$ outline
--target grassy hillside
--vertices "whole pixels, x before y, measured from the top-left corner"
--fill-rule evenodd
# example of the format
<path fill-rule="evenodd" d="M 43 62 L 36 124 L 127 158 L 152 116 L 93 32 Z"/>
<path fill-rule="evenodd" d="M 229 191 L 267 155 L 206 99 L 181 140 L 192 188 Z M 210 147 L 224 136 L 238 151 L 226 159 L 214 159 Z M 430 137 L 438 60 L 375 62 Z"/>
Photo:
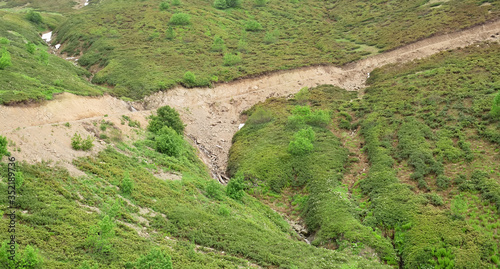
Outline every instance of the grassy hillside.
<path fill-rule="evenodd" d="M 254 198 L 241 192 L 240 188 L 231 184 L 226 188 L 210 178 L 207 169 L 197 157 L 194 149 L 178 133 L 162 130 L 157 135 L 146 131 L 146 138 L 130 144 L 120 143 L 101 152 L 97 156 L 75 160 L 74 164 L 88 175 L 83 177 L 72 177 L 64 169 L 50 166 L 45 162 L 33 165 L 18 162 L 17 185 L 16 237 L 19 245 L 19 260 L 30 253 L 28 245 L 38 251 L 36 260 L 43 260 L 43 265 L 35 268 L 146 268 L 140 259 L 157 248 L 170 257 L 174 268 L 249 268 L 257 265 L 272 268 L 385 268 L 375 260 L 369 260 L 350 253 L 317 248 L 301 241 L 281 216 Z M 9 213 L 7 198 L 7 163 L 2 161 L 0 176 L 0 208 L 2 215 Z M 6 268 L 5 245 L 0 250 L 0 268 Z M 157 152 L 165 144 L 176 151 Z M 7 228 L 8 218 L 1 218 L 0 225 Z M 8 233 L 1 233 L 0 241 L 6 243 Z"/>
<path fill-rule="evenodd" d="M 113 85 L 113 94 L 137 99 L 156 91 L 166 89 L 180 83 L 186 86 L 206 86 L 217 81 L 227 81 L 270 71 L 317 64 L 332 64 L 341 65 L 380 51 L 387 50 L 436 34 L 453 31 L 498 18 L 500 6 L 495 0 L 490 3 L 477 0 L 455 0 L 439 2 L 417 1 L 322 1 L 312 0 L 279 2 L 262 0 L 242 1 L 238 8 L 216 9 L 225 1 L 219 0 L 217 5 L 211 1 L 187 0 L 163 1 L 119 1 L 95 0 L 87 8 L 71 16 L 68 21 L 55 30 L 58 35 L 54 43 L 64 43 L 63 51 L 71 55 L 83 53 L 79 63 L 98 72 L 93 79 L 95 83 Z"/>
<path fill-rule="evenodd" d="M 86 79 L 90 76 L 90 72 L 56 56 L 47 52 L 49 48 L 37 33 L 46 29 L 51 25 L 55 26 L 65 19 L 59 15 L 42 13 L 42 22 L 37 24 L 26 19 L 26 12 L 15 13 L 0 11 L 0 18 L 2 22 L 0 26 L 0 57 L 11 64 L 6 64 L 0 68 L 0 104 L 4 104 L 45 99 L 51 99 L 54 93 L 65 91 L 77 94 L 92 95 L 102 94 L 102 88 L 89 83 Z"/>
<path fill-rule="evenodd" d="M 492 112 L 493 100 L 499 93 L 499 43 L 485 43 L 480 45 L 443 53 L 404 65 L 390 65 L 372 72 L 363 99 L 357 99 L 355 95 L 330 86 L 322 86 L 312 89 L 304 89 L 292 99 L 273 99 L 248 111 L 249 117 L 245 126 L 234 136 L 228 169 L 231 174 L 244 173 L 247 181 L 253 183 L 250 193 L 293 217 L 300 216 L 307 224 L 313 244 L 334 249 L 349 249 L 365 254 L 373 252 L 389 264 L 398 264 L 404 268 L 498 268 L 499 264 L 500 239 L 498 234 L 500 202 L 500 116 Z M 316 134 L 309 148 L 307 140 L 297 138 L 299 130 L 306 130 L 310 125 Z M 300 155 L 296 152 L 297 144 L 304 149 Z"/>

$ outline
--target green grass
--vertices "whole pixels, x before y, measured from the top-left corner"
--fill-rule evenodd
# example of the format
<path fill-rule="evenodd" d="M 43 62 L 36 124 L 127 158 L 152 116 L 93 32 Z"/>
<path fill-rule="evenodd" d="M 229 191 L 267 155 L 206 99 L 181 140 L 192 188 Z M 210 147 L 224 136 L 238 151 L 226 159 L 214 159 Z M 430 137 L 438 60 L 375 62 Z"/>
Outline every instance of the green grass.
<path fill-rule="evenodd" d="M 340 249 L 359 242 L 376 252 L 383 261 L 406 268 L 443 267 L 452 265 L 456 268 L 494 268 L 500 242 L 496 233 L 500 192 L 499 147 L 500 121 L 490 113 L 495 96 L 500 89 L 497 84 L 500 69 L 497 43 L 484 43 L 461 49 L 444 52 L 412 63 L 386 66 L 372 71 L 363 99 L 356 99 L 356 96 L 327 85 L 302 91 L 293 99 L 272 99 L 249 110 L 247 123 L 234 137 L 229 159 L 228 171 L 232 174 L 243 171 L 253 187 L 249 192 L 259 197 L 269 191 L 284 191 L 282 195 L 292 203 L 295 194 L 308 195 L 304 205 L 299 211 L 314 239 L 313 243 L 327 248 Z M 325 129 L 315 128 L 317 138 L 312 153 L 299 159 L 288 154 L 285 148 L 296 130 L 290 128 L 289 115 L 296 104 L 308 105 L 316 109 L 328 109 L 332 118 L 332 125 Z M 259 115 L 273 115 L 262 121 L 254 121 L 258 111 L 267 111 Z M 359 148 L 353 143 L 346 130 L 362 141 Z M 353 171 L 355 176 L 352 185 L 340 184 L 346 176 L 352 178 Z M 367 171 L 359 167 L 360 158 L 366 159 Z M 386 242 L 392 243 L 386 250 Z M 354 163 L 348 161 L 356 156 Z"/>
<path fill-rule="evenodd" d="M 213 7 L 213 3 L 194 0 L 185 1 L 180 5 L 161 11 L 156 0 L 120 2 L 104 1 L 70 17 L 67 22 L 57 28 L 57 43 L 65 43 L 64 51 L 70 54 L 85 52 L 79 63 L 87 67 L 98 66 L 102 68 L 92 80 L 99 84 L 115 85 L 114 94 L 139 99 L 153 92 L 171 87 L 182 82 L 183 74 L 189 71 L 195 73 L 196 81 L 189 86 L 209 86 L 214 76 L 220 81 L 230 81 L 240 77 L 251 76 L 271 71 L 318 64 L 329 64 L 341 65 L 384 50 L 389 50 L 434 34 L 453 31 L 481 23 L 498 17 L 498 2 L 486 7 L 480 7 L 479 2 L 474 0 L 445 2 L 439 9 L 433 9 L 423 1 L 390 1 L 384 4 L 346 1 L 324 2 L 313 0 L 296 2 L 269 2 L 263 7 L 258 7 L 251 1 L 243 1 L 240 8 L 220 10 Z M 190 18 L 188 25 L 172 25 L 168 20 L 186 13 Z M 224 40 L 225 46 L 223 53 L 211 49 L 216 35 Z M 242 52 L 238 64 L 234 64 L 226 58 L 238 51 Z M 165 33 L 172 26 L 175 36 Z"/>
<path fill-rule="evenodd" d="M 12 66 L 8 67 L 1 71 L 0 78 L 0 104 L 7 104 L 30 101 L 35 101 L 48 99 L 52 99 L 53 95 L 64 91 L 82 95 L 98 95 L 102 94 L 102 88 L 89 83 L 86 79 L 91 74 L 86 70 L 76 66 L 52 54 L 48 54 L 48 61 L 42 61 L 40 57 L 43 53 L 47 51 L 48 47 L 38 35 L 38 31 L 36 26 L 27 21 L 22 13 L 13 13 L 0 11 L 0 16 L 2 20 L 0 27 L 0 36 L 9 40 L 9 43 L 0 45 L 8 51 L 11 56 Z M 35 45 L 35 49 L 33 53 L 28 52 L 25 42 L 31 42 Z M 45 12 L 42 16 L 53 16 L 55 24 L 63 18 L 56 15 L 46 15 Z"/>

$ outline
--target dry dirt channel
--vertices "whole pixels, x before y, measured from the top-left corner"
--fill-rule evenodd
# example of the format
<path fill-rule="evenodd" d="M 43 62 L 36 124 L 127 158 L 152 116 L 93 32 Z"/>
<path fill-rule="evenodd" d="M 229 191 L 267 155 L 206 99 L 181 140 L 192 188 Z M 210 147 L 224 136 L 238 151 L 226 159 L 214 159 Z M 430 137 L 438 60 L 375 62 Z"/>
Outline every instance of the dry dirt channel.
<path fill-rule="evenodd" d="M 202 88 L 188 89 L 180 87 L 148 96 L 141 102 L 130 104 L 110 96 L 92 97 L 77 96 L 67 93 L 56 96 L 53 100 L 37 104 L 18 106 L 0 106 L 0 135 L 7 136 L 13 143 L 9 148 L 19 160 L 25 160 L 30 163 L 38 162 L 42 160 L 51 160 L 55 163 L 59 162 L 74 174 L 82 173 L 71 165 L 72 158 L 93 154 L 107 146 L 100 140 L 93 151 L 89 153 L 71 150 L 70 139 L 75 132 L 92 134 L 90 123 L 104 119 L 113 122 L 130 139 L 135 139 L 135 132 L 127 126 L 120 124 L 122 114 L 126 115 L 146 126 L 146 116 L 150 115 L 157 108 L 164 105 L 172 106 L 178 110 L 186 126 L 186 134 L 200 150 L 200 156 L 212 171 L 213 176 L 222 182 L 232 138 L 242 121 L 240 117 L 241 112 L 270 97 L 291 96 L 303 87 L 312 87 L 324 84 L 330 84 L 362 93 L 368 73 L 375 68 L 392 63 L 401 63 L 429 56 L 441 51 L 470 45 L 476 42 L 488 40 L 497 42 L 500 38 L 500 20 L 458 32 L 429 38 L 397 49 L 360 60 L 342 67 L 328 66 L 316 66 L 276 72 L 254 78 L 243 79 L 228 83 L 219 84 L 212 88 Z M 68 122 L 70 127 L 64 126 Z"/>

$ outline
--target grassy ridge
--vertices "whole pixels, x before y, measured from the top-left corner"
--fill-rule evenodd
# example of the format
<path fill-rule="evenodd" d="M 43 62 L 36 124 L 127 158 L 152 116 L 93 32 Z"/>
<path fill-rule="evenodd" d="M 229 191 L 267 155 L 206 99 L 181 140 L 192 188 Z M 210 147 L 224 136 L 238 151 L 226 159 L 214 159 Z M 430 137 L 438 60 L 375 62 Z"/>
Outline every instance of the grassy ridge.
<path fill-rule="evenodd" d="M 235 173 L 240 170 L 249 174 L 249 180 L 260 183 L 252 190 L 255 195 L 274 196 L 266 190 L 272 190 L 275 174 L 251 172 L 281 169 L 286 191 L 280 195 L 299 211 L 319 244 L 333 249 L 361 243 L 372 247 L 388 263 L 397 263 L 404 268 L 434 267 L 439 268 L 497 268 L 499 260 L 500 239 L 496 232 L 499 226 L 500 171 L 498 165 L 500 146 L 500 118 L 490 113 L 494 98 L 498 92 L 498 53 L 500 46 L 496 43 L 485 43 L 458 50 L 444 52 L 429 58 L 402 65 L 391 65 L 372 71 L 363 100 L 346 97 L 324 98 L 325 86 L 309 90 L 309 94 L 299 93 L 294 99 L 269 101 L 261 107 L 277 118 L 289 115 L 291 105 L 306 104 L 319 109 L 329 109 L 334 124 L 330 129 L 339 136 L 330 138 L 327 146 L 314 141 L 314 167 L 306 159 L 300 159 L 302 171 L 281 161 L 279 166 L 273 161 L 276 157 L 294 159 L 286 150 L 286 145 L 292 138 L 292 133 L 287 127 L 290 120 L 274 120 L 259 128 L 249 119 L 245 127 L 236 134 L 231 151 L 229 171 Z M 392 242 L 397 258 L 381 255 L 384 239 Z M 349 144 L 354 131 L 358 131 L 363 141 L 358 149 Z M 368 172 L 352 170 L 365 156 L 369 165 Z M 354 185 L 342 187 L 343 176 L 355 178 Z M 294 183 L 307 168 L 307 176 L 298 189 Z M 356 236 L 364 229 L 373 233 L 373 239 L 367 236 Z M 349 147 L 349 156 L 341 151 L 340 144 Z M 331 173 L 327 181 L 322 180 L 324 173 Z M 269 159 L 258 159 L 265 152 Z M 337 150 L 327 149 L 336 144 Z M 338 160 L 335 167 L 331 160 Z M 277 142 L 283 146 L 273 147 Z"/>
<path fill-rule="evenodd" d="M 24 18 L 25 13 L 15 13 L 0 11 L 0 16 L 2 20 L 2 24 L 0 24 L 0 36 L 4 42 L 0 46 L 0 50 L 5 51 L 10 55 L 12 65 L 0 70 L 0 104 L 5 104 L 28 101 L 51 99 L 53 94 L 65 91 L 77 94 L 90 95 L 97 95 L 102 94 L 102 88 L 89 83 L 85 78 L 91 75 L 87 70 L 75 66 L 69 62 L 47 52 L 48 48 L 38 34 L 47 25 L 43 24 L 35 25 Z M 45 22 L 56 25 L 65 18 L 57 15 L 50 15 L 45 13 L 41 15 Z M 27 43 L 32 44 L 32 52 L 28 50 Z"/>
<path fill-rule="evenodd" d="M 160 11 L 160 1 L 97 1 L 83 12 L 73 16 L 57 30 L 57 43 L 65 43 L 63 50 L 71 55 L 85 52 L 79 64 L 99 70 L 92 82 L 117 86 L 113 90 L 116 95 L 139 98 L 156 91 L 169 88 L 180 83 L 186 86 L 207 86 L 216 81 L 230 81 L 240 77 L 259 74 L 269 71 L 316 64 L 332 64 L 341 65 L 382 50 L 391 49 L 436 33 L 454 31 L 498 17 L 498 2 L 488 6 L 480 6 L 480 1 L 473 0 L 444 2 L 438 7 L 423 1 L 390 1 L 367 3 L 363 1 L 338 1 L 326 3 L 314 0 L 282 2 L 267 1 L 264 5 L 242 0 L 241 7 L 219 10 L 213 7 L 211 2 L 192 0 L 182 1 L 178 6 L 166 1 L 166 9 Z M 170 21 L 175 14 L 187 14 L 189 23 L 185 25 L 174 25 Z M 196 77 L 183 77 L 187 71 L 193 72 Z"/>

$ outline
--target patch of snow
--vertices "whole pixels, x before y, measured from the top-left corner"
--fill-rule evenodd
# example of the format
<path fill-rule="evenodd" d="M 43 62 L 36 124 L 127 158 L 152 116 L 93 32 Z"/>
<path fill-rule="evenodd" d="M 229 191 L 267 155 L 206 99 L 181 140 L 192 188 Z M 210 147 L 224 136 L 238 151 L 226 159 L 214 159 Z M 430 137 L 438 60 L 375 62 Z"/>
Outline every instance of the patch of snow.
<path fill-rule="evenodd" d="M 42 39 L 47 42 L 47 43 L 51 41 L 52 35 L 52 31 L 47 33 L 46 33 L 42 35 Z"/>
<path fill-rule="evenodd" d="M 84 4 L 84 6 L 87 6 L 89 4 L 89 0 L 86 0 Z"/>
<path fill-rule="evenodd" d="M 367 78 L 370 78 L 370 73 L 367 73 Z"/>
<path fill-rule="evenodd" d="M 60 47 L 62 45 L 60 44 L 56 44 L 55 47 L 57 51 Z"/>
<path fill-rule="evenodd" d="M 238 129 L 240 130 L 245 124 L 243 122 L 241 125 L 240 123 Z"/>

